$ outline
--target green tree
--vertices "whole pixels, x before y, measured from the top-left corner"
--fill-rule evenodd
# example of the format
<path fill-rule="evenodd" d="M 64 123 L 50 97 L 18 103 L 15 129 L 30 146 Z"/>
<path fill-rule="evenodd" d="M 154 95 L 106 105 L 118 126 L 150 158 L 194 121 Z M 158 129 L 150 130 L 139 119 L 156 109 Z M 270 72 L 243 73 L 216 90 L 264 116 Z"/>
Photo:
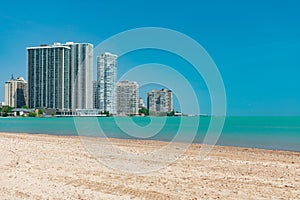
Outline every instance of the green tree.
<path fill-rule="evenodd" d="M 110 116 L 110 115 L 109 111 L 102 111 L 98 114 L 104 115 L 108 116 L 106 117 Z"/>
<path fill-rule="evenodd" d="M 7 117 L 11 112 L 12 114 L 12 110 L 15 108 L 8 106 L 3 106 L 1 110 L 1 114 L 3 117 Z"/>
<path fill-rule="evenodd" d="M 28 116 L 31 117 L 36 117 L 36 113 L 34 112 L 30 112 Z"/>
<path fill-rule="evenodd" d="M 171 112 L 167 113 L 167 116 L 174 116 L 175 115 L 175 111 L 173 109 Z"/>
<path fill-rule="evenodd" d="M 38 109 L 38 114 L 39 116 L 43 115 L 43 110 L 42 109 Z"/>
<path fill-rule="evenodd" d="M 145 108 L 141 108 L 139 111 L 140 116 L 141 115 L 144 114 L 145 116 L 149 116 L 149 110 Z"/>
<path fill-rule="evenodd" d="M 25 109 L 29 109 L 30 108 L 26 105 L 22 106 L 21 108 Z"/>

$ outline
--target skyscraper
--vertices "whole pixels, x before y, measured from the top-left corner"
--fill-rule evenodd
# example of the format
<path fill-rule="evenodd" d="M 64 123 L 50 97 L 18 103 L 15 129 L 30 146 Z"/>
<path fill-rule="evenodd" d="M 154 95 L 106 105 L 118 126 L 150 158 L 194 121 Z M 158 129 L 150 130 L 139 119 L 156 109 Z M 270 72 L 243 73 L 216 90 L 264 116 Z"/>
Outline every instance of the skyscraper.
<path fill-rule="evenodd" d="M 42 45 L 38 47 L 31 47 L 27 48 L 28 54 L 28 96 L 29 100 L 28 102 L 30 108 L 50 108 L 64 110 L 70 108 L 70 96 L 69 92 L 70 84 L 69 79 L 70 67 L 69 62 L 70 52 L 70 48 L 59 44 L 60 43 L 56 43 L 51 46 L 46 45 Z"/>
<path fill-rule="evenodd" d="M 135 82 L 123 81 L 116 83 L 117 97 L 117 114 L 120 115 L 137 115 L 139 110 L 139 101 L 138 88 L 138 84 Z"/>
<path fill-rule="evenodd" d="M 147 94 L 148 107 L 149 111 L 155 114 L 156 113 L 164 113 L 171 112 L 173 109 L 173 100 L 172 91 L 170 90 L 162 89 L 160 90 L 153 90 Z"/>
<path fill-rule="evenodd" d="M 13 75 L 10 80 L 6 82 L 5 83 L 5 104 L 12 107 L 19 108 L 20 108 L 27 105 L 27 83 L 24 79 L 23 77 L 19 77 L 16 79 L 13 78 Z"/>
<path fill-rule="evenodd" d="M 81 43 L 67 42 L 64 46 L 70 47 L 70 51 L 69 64 L 70 64 L 69 77 L 70 90 L 69 92 L 71 101 L 70 102 L 70 107 L 72 110 L 79 109 L 93 109 L 93 82 L 92 84 L 93 78 L 93 45 L 88 43 Z"/>
<path fill-rule="evenodd" d="M 31 47 L 27 48 L 28 54 L 28 79 L 29 86 L 28 95 L 30 108 L 50 108 L 62 111 L 66 111 L 78 109 L 85 109 L 92 108 L 92 80 L 93 76 L 92 53 L 92 45 L 85 43 L 81 44 L 77 43 L 65 43 L 67 44 L 54 43 L 54 45 L 42 45 L 38 47 Z"/>
<path fill-rule="evenodd" d="M 117 101 L 116 92 L 117 70 L 117 55 L 112 54 L 106 52 L 97 57 L 97 103 L 98 109 L 101 111 L 107 111 L 111 114 L 116 114 L 116 105 Z"/>

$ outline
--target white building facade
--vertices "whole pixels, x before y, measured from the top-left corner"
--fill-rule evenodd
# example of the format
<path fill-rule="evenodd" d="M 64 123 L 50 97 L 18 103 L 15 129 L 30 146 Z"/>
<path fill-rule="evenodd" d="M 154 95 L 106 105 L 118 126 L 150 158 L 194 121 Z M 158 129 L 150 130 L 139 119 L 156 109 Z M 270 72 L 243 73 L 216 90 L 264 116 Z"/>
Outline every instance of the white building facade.
<path fill-rule="evenodd" d="M 110 113 L 111 114 L 115 115 L 117 112 L 117 97 L 116 93 L 117 71 L 117 55 L 116 55 L 106 52 L 97 57 L 97 107 L 100 111 L 105 112 L 105 111 Z"/>
<path fill-rule="evenodd" d="M 62 45 L 69 47 L 70 49 L 69 65 L 70 65 L 69 77 L 70 83 L 70 106 L 72 110 L 79 109 L 93 109 L 93 45 L 88 43 L 80 43 L 68 42 Z"/>

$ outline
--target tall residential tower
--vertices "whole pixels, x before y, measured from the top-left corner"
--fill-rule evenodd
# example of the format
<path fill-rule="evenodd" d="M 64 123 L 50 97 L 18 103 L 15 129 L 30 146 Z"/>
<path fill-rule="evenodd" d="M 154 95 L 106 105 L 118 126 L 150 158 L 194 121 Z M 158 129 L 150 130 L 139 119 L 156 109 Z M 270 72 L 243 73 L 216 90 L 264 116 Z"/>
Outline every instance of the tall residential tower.
<path fill-rule="evenodd" d="M 77 43 L 65 43 L 67 44 L 54 43 L 54 45 L 42 45 L 38 47 L 31 47 L 27 48 L 28 54 L 28 102 L 30 108 L 47 108 L 56 109 L 60 111 L 68 111 L 78 109 L 88 109 L 93 107 L 92 99 L 93 59 L 92 51 L 94 47 L 90 44 L 86 43 L 81 44 Z"/>
<path fill-rule="evenodd" d="M 101 111 L 107 111 L 111 114 L 116 114 L 117 112 L 117 101 L 116 92 L 117 70 L 117 55 L 112 54 L 106 52 L 97 57 L 97 108 Z"/>
<path fill-rule="evenodd" d="M 93 51 L 93 45 L 86 43 L 81 43 L 67 42 L 64 46 L 70 47 L 70 55 L 69 59 L 70 69 L 69 77 L 70 83 L 70 100 L 71 98 L 70 106 L 72 110 L 79 109 L 93 109 Z"/>

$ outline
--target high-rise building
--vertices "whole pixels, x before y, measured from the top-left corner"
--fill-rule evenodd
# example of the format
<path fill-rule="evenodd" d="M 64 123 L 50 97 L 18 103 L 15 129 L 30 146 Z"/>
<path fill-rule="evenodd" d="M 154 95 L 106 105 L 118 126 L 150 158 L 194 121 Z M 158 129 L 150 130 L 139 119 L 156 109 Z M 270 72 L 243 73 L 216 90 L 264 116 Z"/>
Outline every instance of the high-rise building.
<path fill-rule="evenodd" d="M 19 77 L 16 79 L 13 78 L 13 75 L 10 80 L 6 82 L 5 83 L 5 104 L 12 107 L 19 108 L 20 108 L 27 105 L 27 83 L 24 79 L 23 77 Z"/>
<path fill-rule="evenodd" d="M 165 113 L 173 111 L 173 100 L 172 91 L 170 90 L 162 89 L 160 90 L 152 90 L 152 91 L 147 93 L 147 98 L 148 104 L 147 106 L 149 110 L 149 112 L 156 113 Z"/>
<path fill-rule="evenodd" d="M 135 82 L 123 81 L 116 83 L 117 99 L 117 114 L 120 115 L 137 115 L 139 110 L 139 105 L 138 84 Z"/>
<path fill-rule="evenodd" d="M 116 86 L 117 76 L 117 55 L 112 54 L 106 52 L 97 57 L 97 108 L 101 111 L 107 111 L 111 114 L 116 114 L 117 108 Z"/>
<path fill-rule="evenodd" d="M 70 55 L 69 60 L 70 68 L 69 75 L 70 89 L 70 93 L 69 91 L 71 101 L 70 102 L 70 107 L 72 110 L 79 109 L 92 109 L 93 107 L 93 49 L 93 45 L 88 43 L 80 43 L 68 42 L 62 45 L 70 47 Z"/>
<path fill-rule="evenodd" d="M 54 43 L 54 45 L 42 45 L 38 47 L 31 47 L 27 48 L 28 54 L 28 101 L 30 108 L 47 108 L 56 109 L 62 111 L 66 111 L 78 109 L 88 109 L 93 107 L 92 89 L 93 67 L 93 57 L 92 53 L 93 47 L 91 44 L 85 43 L 81 44 L 77 43 L 65 43 L 67 44 Z"/>
<path fill-rule="evenodd" d="M 42 45 L 38 47 L 31 47 L 27 48 L 28 54 L 28 96 L 29 100 L 28 102 L 30 108 L 49 108 L 58 109 L 62 110 L 70 108 L 70 80 L 69 82 L 70 66 L 69 62 L 70 54 L 70 48 L 57 43 L 51 46 L 46 45 Z"/>

